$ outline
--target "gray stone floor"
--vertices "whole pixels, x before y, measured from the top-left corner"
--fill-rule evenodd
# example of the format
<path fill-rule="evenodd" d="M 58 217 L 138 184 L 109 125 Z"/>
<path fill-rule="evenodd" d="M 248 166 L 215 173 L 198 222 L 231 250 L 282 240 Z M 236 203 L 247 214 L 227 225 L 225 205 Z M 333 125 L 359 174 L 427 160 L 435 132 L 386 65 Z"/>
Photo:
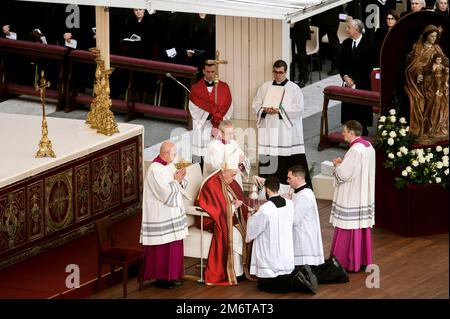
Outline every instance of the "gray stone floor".
<path fill-rule="evenodd" d="M 313 71 L 313 81 L 316 81 L 304 87 L 303 90 L 305 105 L 305 112 L 303 120 L 305 145 L 308 164 L 313 176 L 320 173 L 320 163 L 325 160 L 332 160 L 338 156 L 342 157 L 346 150 L 345 145 L 341 145 L 318 152 L 317 148 L 319 141 L 320 117 L 322 108 L 323 96 L 322 91 L 324 86 L 331 85 L 340 85 L 341 81 L 339 75 L 329 77 L 325 74 L 328 68 L 324 67 L 321 74 L 323 79 L 318 82 L 318 71 Z M 172 122 L 145 117 L 141 117 L 131 121 L 128 123 L 135 124 L 144 125 L 144 147 L 148 152 L 144 151 L 144 159 L 151 160 L 158 148 L 156 145 L 170 137 L 175 137 L 187 132 L 185 128 L 179 123 Z M 39 115 L 43 112 L 41 106 L 37 98 L 19 96 L 19 97 L 6 100 L 0 103 L 0 113 L 11 113 L 35 115 Z M 48 100 L 46 107 L 46 114 L 50 117 L 56 117 L 78 119 L 85 119 L 88 109 L 86 108 L 81 108 L 68 113 L 60 112 L 56 112 L 55 104 Z M 332 100 L 329 107 L 329 127 L 330 131 L 340 131 L 341 127 L 340 122 L 340 103 Z M 124 116 L 120 114 L 116 114 L 116 118 L 117 122 L 124 122 Z M 244 122 L 244 125 L 254 126 L 254 123 Z M 374 127 L 369 133 L 374 134 Z"/>

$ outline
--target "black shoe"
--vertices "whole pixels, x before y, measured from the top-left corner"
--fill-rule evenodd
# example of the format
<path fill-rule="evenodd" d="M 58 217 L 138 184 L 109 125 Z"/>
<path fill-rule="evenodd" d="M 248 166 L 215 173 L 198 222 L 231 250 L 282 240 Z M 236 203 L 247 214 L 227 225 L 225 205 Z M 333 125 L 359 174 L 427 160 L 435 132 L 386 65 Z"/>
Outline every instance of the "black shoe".
<path fill-rule="evenodd" d="M 183 284 L 184 282 L 181 280 L 171 280 L 173 281 L 169 281 L 175 286 L 179 286 Z"/>
<path fill-rule="evenodd" d="M 159 279 L 155 281 L 155 285 L 160 288 L 167 289 L 173 289 L 175 285 L 170 281 L 165 280 L 161 280 Z"/>
<path fill-rule="evenodd" d="M 339 74 L 339 71 L 336 69 L 332 68 L 328 73 L 327 71 L 327 75 L 331 75 L 329 76 Z"/>
<path fill-rule="evenodd" d="M 301 290 L 306 290 L 314 294 L 315 294 L 318 286 L 318 283 L 317 278 L 312 271 L 309 265 L 304 265 L 299 267 L 298 271 L 295 277 Z"/>

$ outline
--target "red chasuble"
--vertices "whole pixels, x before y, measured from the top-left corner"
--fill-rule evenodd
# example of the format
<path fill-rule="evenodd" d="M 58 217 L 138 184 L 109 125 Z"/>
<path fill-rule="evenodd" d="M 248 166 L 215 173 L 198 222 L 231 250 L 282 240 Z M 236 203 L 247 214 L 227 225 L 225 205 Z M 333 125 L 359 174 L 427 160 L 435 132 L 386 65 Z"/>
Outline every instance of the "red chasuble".
<path fill-rule="evenodd" d="M 248 275 L 248 259 L 247 248 L 245 244 L 245 237 L 246 223 L 248 212 L 247 207 L 242 206 L 238 209 L 239 213 L 239 219 L 234 215 L 231 209 L 232 202 L 227 195 L 230 191 L 234 199 L 238 199 L 244 202 L 244 195 L 238 183 L 234 180 L 231 184 L 227 184 L 223 181 L 220 170 L 208 179 L 203 185 L 199 193 L 196 204 L 205 210 L 212 218 L 204 218 L 204 223 L 205 229 L 209 229 L 213 234 L 207 263 L 205 271 L 205 283 L 217 285 L 236 285 L 237 281 L 234 269 L 232 228 L 234 224 L 243 236 L 244 246 L 243 252 L 244 270 L 245 274 Z M 196 221 L 197 227 L 200 227 L 200 216 Z"/>
<path fill-rule="evenodd" d="M 218 128 L 218 126 L 228 111 L 232 101 L 231 94 L 228 86 L 225 82 L 219 81 L 218 86 L 218 90 L 217 103 L 218 104 L 214 103 L 215 95 L 215 85 L 210 93 L 209 93 L 206 85 L 204 79 L 202 79 L 191 87 L 191 92 L 190 99 L 195 105 L 199 107 L 203 110 L 211 114 L 211 123 L 214 128 Z"/>

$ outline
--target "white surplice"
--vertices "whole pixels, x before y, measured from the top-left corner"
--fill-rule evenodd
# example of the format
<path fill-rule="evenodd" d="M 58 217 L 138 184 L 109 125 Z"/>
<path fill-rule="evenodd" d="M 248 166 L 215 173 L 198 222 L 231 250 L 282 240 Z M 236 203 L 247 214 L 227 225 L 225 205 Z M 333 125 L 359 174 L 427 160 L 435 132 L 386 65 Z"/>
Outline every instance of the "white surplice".
<path fill-rule="evenodd" d="M 148 169 L 147 175 L 144 181 L 142 216 L 142 223 L 140 237 L 140 242 L 144 245 L 159 245 L 183 239 L 188 235 L 188 230 L 185 211 L 182 196 L 182 188 L 186 188 L 188 182 L 186 178 L 182 180 L 181 184 L 173 178 L 177 168 L 171 163 L 165 166 L 157 162 L 153 162 Z"/>
<path fill-rule="evenodd" d="M 290 156 L 294 154 L 305 154 L 302 118 L 304 111 L 304 104 L 302 91 L 299 86 L 289 80 L 284 86 L 285 90 L 281 105 L 279 114 L 266 114 L 264 119 L 262 116 L 263 111 L 262 107 L 267 91 L 272 85 L 273 81 L 268 81 L 259 88 L 256 95 L 253 100 L 252 107 L 257 117 L 258 137 L 258 155 L 283 156 Z M 281 120 L 278 116 L 281 115 Z"/>
<path fill-rule="evenodd" d="M 334 185 L 335 189 L 331 211 L 330 220 L 334 227 L 338 227 L 342 229 L 358 229 L 372 227 L 375 221 L 375 150 L 371 145 L 367 147 L 361 143 L 354 143 L 346 153 L 341 164 L 335 168 L 334 175 Z"/>
<path fill-rule="evenodd" d="M 247 221 L 247 229 L 246 242 L 253 240 L 252 252 L 250 268 L 250 273 L 260 278 L 274 278 L 280 275 L 290 274 L 294 268 L 293 229 L 294 205 L 291 200 L 286 199 L 286 206 L 277 208 L 273 202 L 269 201 L 263 204 L 256 213 L 250 216 Z"/>
<path fill-rule="evenodd" d="M 192 118 L 193 124 L 193 132 L 192 151 L 192 155 L 199 156 L 206 156 L 208 143 L 212 140 L 211 136 L 212 126 L 211 121 L 207 119 L 210 114 L 195 104 L 191 101 L 189 101 L 189 110 Z M 230 120 L 233 114 L 233 102 L 230 106 L 224 117 L 224 120 Z M 211 87 L 207 87 L 208 92 L 211 93 L 213 89 L 212 85 Z"/>
<path fill-rule="evenodd" d="M 324 263 L 324 254 L 319 215 L 315 196 L 312 190 L 308 188 L 305 188 L 296 193 L 294 191 L 289 185 L 280 184 L 280 194 L 291 194 L 294 205 L 295 212 L 294 216 L 293 235 L 294 253 L 295 265 L 318 265 Z"/>

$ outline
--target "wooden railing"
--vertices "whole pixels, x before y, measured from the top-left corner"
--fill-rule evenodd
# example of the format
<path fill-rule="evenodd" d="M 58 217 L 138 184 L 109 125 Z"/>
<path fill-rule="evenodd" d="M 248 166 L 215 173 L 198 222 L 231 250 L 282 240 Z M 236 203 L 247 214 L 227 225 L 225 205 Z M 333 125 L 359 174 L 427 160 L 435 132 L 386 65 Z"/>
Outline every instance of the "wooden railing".
<path fill-rule="evenodd" d="M 379 111 L 380 93 L 375 91 L 364 90 L 348 88 L 349 87 L 333 86 L 328 86 L 324 88 L 323 94 L 324 94 L 323 108 L 321 116 L 320 135 L 320 139 L 318 147 L 319 151 L 330 147 L 334 144 L 337 144 L 344 141 L 341 133 L 329 133 L 328 128 L 328 106 L 329 100 L 334 100 L 362 105 L 362 107 L 368 106 L 372 107 L 372 111 L 378 113 Z"/>
<path fill-rule="evenodd" d="M 25 41 L 0 38 L 0 96 L 8 93 L 29 95 L 38 96 L 40 92 L 36 92 L 33 86 L 13 83 L 9 79 L 12 72 L 16 73 L 20 70 L 13 70 L 7 67 L 7 63 L 13 63 L 19 61 L 33 63 L 39 63 L 43 60 L 50 61 L 56 61 L 58 68 L 58 74 L 57 78 L 56 89 L 51 88 L 47 90 L 47 97 L 57 100 L 57 110 L 62 109 L 63 99 L 66 81 L 65 78 L 65 64 L 69 49 L 61 46 L 44 44 Z"/>
<path fill-rule="evenodd" d="M 167 73 L 179 79 L 186 79 L 188 87 L 196 81 L 198 68 L 190 66 L 128 57 L 115 55 L 111 55 L 111 65 L 116 71 L 120 70 L 127 78 L 126 94 L 123 99 L 112 99 L 112 108 L 125 113 L 127 122 L 140 114 L 145 114 L 155 117 L 184 122 L 191 128 L 192 123 L 188 109 L 188 93 L 184 91 L 184 103 L 183 108 L 179 108 L 161 105 L 162 86 Z M 27 85 L 12 83 L 8 73 L 14 71 L 6 67 L 11 61 L 19 59 L 32 62 L 40 59 L 44 59 L 57 62 L 59 67 L 58 82 L 55 89 L 47 89 L 47 97 L 57 99 L 57 110 L 72 111 L 76 105 L 89 105 L 93 99 L 92 95 L 79 93 L 76 87 L 76 78 L 80 76 L 86 78 L 86 74 L 82 74 L 83 68 L 76 67 L 82 65 L 95 65 L 95 57 L 92 52 L 83 50 L 71 50 L 65 47 L 17 40 L 4 39 L 0 38 L 0 96 L 9 93 L 38 96 L 32 85 Z M 147 74 L 154 74 L 159 78 L 153 104 L 139 102 L 136 97 L 136 73 Z"/>

